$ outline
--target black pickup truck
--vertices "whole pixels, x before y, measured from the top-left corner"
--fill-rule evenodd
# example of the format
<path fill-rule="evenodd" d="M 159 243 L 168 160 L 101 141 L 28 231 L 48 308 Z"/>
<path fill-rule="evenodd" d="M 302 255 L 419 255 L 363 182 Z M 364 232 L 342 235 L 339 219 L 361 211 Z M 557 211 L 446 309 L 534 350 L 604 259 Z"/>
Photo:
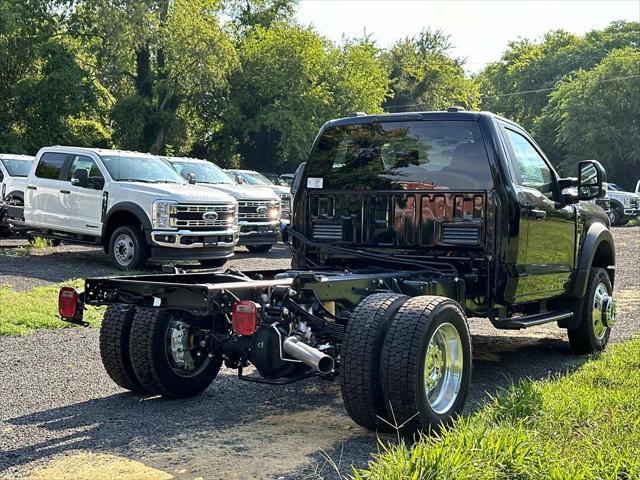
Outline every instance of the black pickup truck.
<path fill-rule="evenodd" d="M 471 345 L 467 317 L 488 319 L 497 329 L 521 329 L 554 321 L 567 331 L 572 349 L 582 354 L 604 349 L 616 316 L 613 296 L 615 251 L 605 212 L 587 201 L 604 195 L 605 172 L 597 161 L 580 162 L 576 178 L 560 178 L 539 147 L 521 127 L 497 115 L 452 109 L 448 111 L 348 117 L 324 124 L 303 167 L 296 173 L 293 220 L 285 235 L 294 253 L 290 271 L 242 272 L 235 270 L 173 273 L 111 278 L 88 278 L 83 293 L 66 287 L 60 291 L 60 317 L 81 324 L 84 305 L 108 305 L 100 332 L 101 356 L 107 372 L 118 385 L 133 392 L 185 398 L 200 393 L 215 379 L 222 365 L 237 370 L 239 379 L 272 384 L 285 384 L 314 376 L 339 379 L 346 408 L 355 422 L 370 429 L 400 428 L 408 433 L 446 424 L 462 410 L 471 377 Z M 252 364 L 256 372 L 242 371 Z"/>

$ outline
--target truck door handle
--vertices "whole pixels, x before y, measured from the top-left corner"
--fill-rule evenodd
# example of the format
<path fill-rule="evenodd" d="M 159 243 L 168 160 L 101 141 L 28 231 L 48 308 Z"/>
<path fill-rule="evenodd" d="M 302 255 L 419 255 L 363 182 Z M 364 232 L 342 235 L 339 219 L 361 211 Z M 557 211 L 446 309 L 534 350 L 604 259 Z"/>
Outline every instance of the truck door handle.
<path fill-rule="evenodd" d="M 27 189 L 32 190 L 37 190 L 37 187 L 36 186 L 32 186 L 30 185 L 26 187 Z"/>
<path fill-rule="evenodd" d="M 536 219 L 542 219 L 546 217 L 546 211 L 542 210 L 534 209 L 530 209 L 529 212 L 529 216 Z"/>
<path fill-rule="evenodd" d="M 69 194 L 72 193 L 68 190 L 60 190 L 60 193 L 63 194 Z"/>

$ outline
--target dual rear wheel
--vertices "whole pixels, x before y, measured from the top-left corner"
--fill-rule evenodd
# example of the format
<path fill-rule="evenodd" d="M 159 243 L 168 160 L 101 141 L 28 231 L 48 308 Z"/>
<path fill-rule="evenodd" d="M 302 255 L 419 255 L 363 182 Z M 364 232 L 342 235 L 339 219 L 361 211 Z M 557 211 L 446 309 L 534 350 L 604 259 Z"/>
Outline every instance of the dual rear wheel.
<path fill-rule="evenodd" d="M 116 384 L 135 393 L 161 395 L 172 398 L 184 398 L 196 395 L 205 390 L 217 376 L 222 363 L 221 355 L 209 355 L 206 340 L 197 329 L 166 312 L 158 309 L 138 308 L 117 305 L 108 308 L 104 316 L 100 333 L 100 348 L 103 364 L 108 374 Z"/>
<path fill-rule="evenodd" d="M 392 293 L 380 293 L 365 298 L 358 306 L 349 322 L 342 348 L 341 387 L 345 407 L 355 422 L 366 428 L 380 430 L 397 430 L 406 433 L 437 428 L 448 424 L 462 412 L 471 376 L 471 342 L 466 318 L 459 305 L 449 298 L 432 296 L 409 297 Z"/>

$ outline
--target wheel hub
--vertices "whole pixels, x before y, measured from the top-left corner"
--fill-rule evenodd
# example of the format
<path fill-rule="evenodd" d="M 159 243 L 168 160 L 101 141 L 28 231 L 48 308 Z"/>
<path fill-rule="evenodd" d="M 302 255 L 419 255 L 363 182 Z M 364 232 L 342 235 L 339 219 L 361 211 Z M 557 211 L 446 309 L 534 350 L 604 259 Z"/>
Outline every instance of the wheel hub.
<path fill-rule="evenodd" d="M 135 251 L 135 247 L 133 241 L 129 235 L 125 234 L 120 234 L 116 239 L 114 243 L 114 251 L 115 257 L 119 264 L 124 265 L 129 265 L 133 259 Z"/>
<path fill-rule="evenodd" d="M 424 365 L 424 388 L 429 405 L 436 414 L 444 414 L 451 409 L 457 398 L 462 383 L 463 365 L 463 355 L 462 342 L 456 328 L 451 323 L 442 323 L 434 332 L 426 349 Z"/>
<path fill-rule="evenodd" d="M 605 336 L 607 329 L 612 327 L 615 322 L 616 314 L 616 304 L 614 298 L 609 293 L 606 285 L 601 282 L 596 288 L 593 300 L 592 311 L 592 318 L 593 332 L 595 337 L 600 340 Z"/>

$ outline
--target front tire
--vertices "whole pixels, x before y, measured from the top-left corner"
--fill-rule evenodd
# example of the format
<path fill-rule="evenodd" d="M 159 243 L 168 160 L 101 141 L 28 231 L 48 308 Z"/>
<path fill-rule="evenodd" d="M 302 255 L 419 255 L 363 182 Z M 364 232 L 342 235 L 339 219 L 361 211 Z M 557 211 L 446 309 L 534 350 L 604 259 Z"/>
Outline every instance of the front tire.
<path fill-rule="evenodd" d="M 624 211 L 619 207 L 611 207 L 610 220 L 612 226 L 621 226 L 624 219 Z"/>
<path fill-rule="evenodd" d="M 141 384 L 150 392 L 172 398 L 185 398 L 197 395 L 206 389 L 216 377 L 222 364 L 222 357 L 218 355 L 209 356 L 206 349 L 200 349 L 198 340 L 194 338 L 194 331 L 191 326 L 163 310 L 148 308 L 138 308 L 134 317 L 129 347 L 133 370 Z"/>
<path fill-rule="evenodd" d="M 426 431 L 448 425 L 460 414 L 464 405 L 471 377 L 471 342 L 466 318 L 458 303 L 448 298 L 433 296 L 413 297 L 401 306 L 389 329 L 382 352 L 382 384 L 388 417 L 394 419 L 396 427 L 407 435 L 420 430 Z"/>
<path fill-rule="evenodd" d="M 612 285 L 606 269 L 595 267 L 591 269 L 587 285 L 587 290 L 584 297 L 578 299 L 572 309 L 576 317 L 580 318 L 579 326 L 567 330 L 569 341 L 573 350 L 579 354 L 587 354 L 602 351 L 606 346 L 610 337 L 611 327 L 606 325 L 615 322 L 615 304 L 612 300 Z M 606 315 L 613 316 L 610 323 Z"/>
<path fill-rule="evenodd" d="M 129 225 L 125 225 L 115 229 L 110 238 L 109 243 L 109 251 L 113 264 L 120 270 L 130 270 L 139 268 L 145 265 L 147 258 L 147 246 L 145 238 L 142 232 L 136 227 Z"/>
<path fill-rule="evenodd" d="M 404 295 L 393 293 L 379 293 L 368 296 L 358 304 L 348 322 L 341 351 L 341 373 L 340 377 L 342 398 L 347 411 L 356 424 L 369 429 L 387 431 L 393 428 L 393 421 L 387 415 L 380 378 L 381 351 L 390 325 L 396 312 L 410 298 Z"/>
<path fill-rule="evenodd" d="M 130 335 L 132 323 L 135 312 L 135 308 L 119 305 L 109 306 L 104 315 L 101 326 L 99 343 L 102 362 L 109 377 L 119 386 L 135 393 L 148 393 L 147 389 L 138 381 L 133 369 L 129 352 Z"/>

